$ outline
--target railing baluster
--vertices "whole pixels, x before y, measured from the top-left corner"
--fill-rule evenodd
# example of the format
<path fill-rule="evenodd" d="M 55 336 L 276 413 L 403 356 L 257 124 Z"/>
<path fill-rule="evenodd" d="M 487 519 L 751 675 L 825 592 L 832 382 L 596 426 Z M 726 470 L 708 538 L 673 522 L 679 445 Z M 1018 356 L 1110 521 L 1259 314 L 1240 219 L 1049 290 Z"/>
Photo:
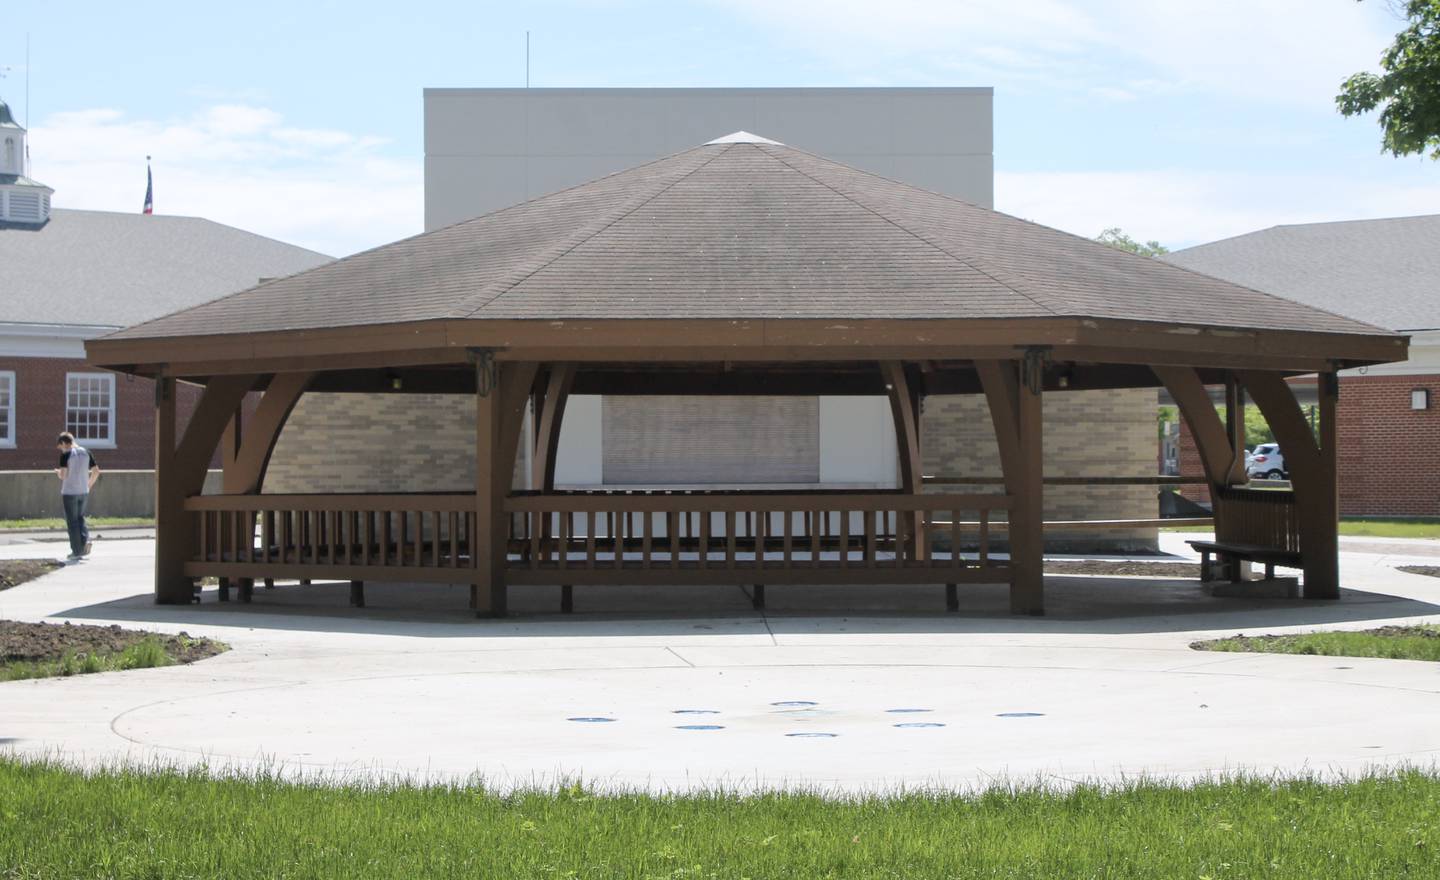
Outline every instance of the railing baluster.
<path fill-rule="evenodd" d="M 828 525 L 828 512 L 817 510 L 812 512 L 812 527 L 810 535 L 810 569 L 818 568 L 823 537 Z"/>
<path fill-rule="evenodd" d="M 590 570 L 595 569 L 596 559 L 596 536 L 598 516 L 597 512 L 587 512 L 585 519 L 586 527 L 585 553 L 586 557 L 585 567 Z"/>
<path fill-rule="evenodd" d="M 737 519 L 736 510 L 725 510 L 724 517 L 726 547 L 725 556 L 726 568 L 731 569 L 736 568 L 737 546 L 737 538 L 736 533 Z"/>
<path fill-rule="evenodd" d="M 568 568 L 568 554 L 570 539 L 573 532 L 573 511 L 562 511 L 559 515 L 559 522 L 557 558 L 560 569 Z"/>
<path fill-rule="evenodd" d="M 666 529 L 670 552 L 671 570 L 677 570 L 680 566 L 680 538 L 678 526 L 679 517 L 677 512 L 671 511 L 666 514 Z"/>
<path fill-rule="evenodd" d="M 642 553 L 641 568 L 647 570 L 651 567 L 652 546 L 653 538 L 652 532 L 653 522 L 653 513 L 647 509 L 640 514 L 643 520 Z"/>
<path fill-rule="evenodd" d="M 989 521 L 990 509 L 982 508 L 978 511 L 979 517 L 978 560 L 980 567 L 988 566 L 990 525 Z"/>
<path fill-rule="evenodd" d="M 895 515 L 894 542 L 894 567 L 903 568 L 907 566 L 908 560 L 909 539 L 907 525 L 907 521 L 911 518 L 903 511 L 896 510 Z"/>
<path fill-rule="evenodd" d="M 962 558 L 961 555 L 961 531 L 960 526 L 962 511 L 957 509 L 951 511 L 951 539 L 952 567 L 957 568 L 961 567 Z"/>
<path fill-rule="evenodd" d="M 877 549 L 876 518 L 880 511 L 866 510 L 863 514 L 865 533 L 864 561 L 867 568 L 874 568 L 876 564 Z"/>
<path fill-rule="evenodd" d="M 793 539 L 793 513 L 789 510 L 782 512 L 783 524 L 782 555 L 782 568 L 787 569 L 792 569 Z"/>
<path fill-rule="evenodd" d="M 840 542 L 839 565 L 842 570 L 849 567 L 850 521 L 850 513 L 847 509 L 838 511 L 840 532 Z"/>
<path fill-rule="evenodd" d="M 709 568 L 709 557 L 711 533 L 711 522 L 712 512 L 707 508 L 699 511 L 699 548 L 697 556 L 697 567 L 702 570 Z M 704 507 L 704 502 L 700 501 L 702 508 Z"/>

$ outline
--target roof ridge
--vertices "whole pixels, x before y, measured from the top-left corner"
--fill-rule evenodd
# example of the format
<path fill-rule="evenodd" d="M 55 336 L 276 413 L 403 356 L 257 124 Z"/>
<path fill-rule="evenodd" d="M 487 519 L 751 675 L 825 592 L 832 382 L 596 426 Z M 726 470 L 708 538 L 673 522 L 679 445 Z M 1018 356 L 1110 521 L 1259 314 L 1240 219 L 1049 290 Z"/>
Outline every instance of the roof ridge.
<path fill-rule="evenodd" d="M 1038 299 L 1015 282 L 1007 280 L 955 253 L 938 243 L 881 212 L 852 195 L 843 191 L 788 162 L 782 157 L 769 150 L 763 150 L 763 145 L 754 145 L 793 171 L 820 185 L 937 251 L 977 272 L 982 274 L 1053 315 L 1065 314 Z M 870 173 L 857 169 L 853 169 L 861 173 Z"/>
<path fill-rule="evenodd" d="M 472 318 L 513 290 L 526 280 L 563 258 L 577 248 L 596 237 L 662 195 L 681 182 L 705 167 L 736 145 L 726 144 L 716 151 L 694 167 L 633 200 L 588 226 L 578 234 L 555 246 L 531 263 L 528 269 L 488 284 L 481 291 L 466 298 L 456 309 L 456 317 Z M 486 292 L 499 288 L 482 303 L 471 308 L 472 303 Z M 671 158 L 698 151 L 708 145 L 674 154 Z"/>

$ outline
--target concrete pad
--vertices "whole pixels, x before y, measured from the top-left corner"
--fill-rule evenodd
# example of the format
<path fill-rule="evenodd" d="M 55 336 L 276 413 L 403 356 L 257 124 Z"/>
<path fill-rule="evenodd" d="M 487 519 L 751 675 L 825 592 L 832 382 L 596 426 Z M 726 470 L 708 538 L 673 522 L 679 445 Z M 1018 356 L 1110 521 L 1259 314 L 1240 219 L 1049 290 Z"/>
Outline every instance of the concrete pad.
<path fill-rule="evenodd" d="M 1397 572 L 1378 553 L 1342 553 L 1343 597 L 1335 602 L 1212 597 L 1196 581 L 1071 576 L 1047 578 L 1048 616 L 1011 617 L 1003 587 L 962 587 L 962 613 L 946 614 L 940 587 L 772 587 L 762 614 L 735 588 L 576 589 L 576 614 L 559 614 L 557 590 L 513 589 L 514 618 L 480 622 L 466 610 L 464 590 L 428 585 L 367 584 L 367 608 L 349 609 L 344 582 L 256 590 L 253 604 L 218 603 L 212 588 L 199 606 L 155 606 L 150 599 L 151 541 L 98 541 L 92 558 L 0 595 L 0 618 L 119 624 L 222 638 L 235 650 L 193 666 L 0 684 L 0 745 L 19 754 L 61 756 L 84 765 L 129 760 L 370 778 L 461 779 L 477 772 L 501 788 L 580 778 L 602 785 L 668 790 L 715 786 L 819 786 L 831 791 L 869 791 L 897 785 L 979 786 L 998 780 L 1069 782 L 1146 774 L 1187 780 L 1215 771 L 1349 772 L 1367 767 L 1430 762 L 1440 743 L 1433 717 L 1440 692 L 1440 663 L 1196 652 L 1187 645 L 1204 637 L 1440 620 L 1440 580 Z M 36 555 L 40 544 L 0 546 L 0 559 Z"/>

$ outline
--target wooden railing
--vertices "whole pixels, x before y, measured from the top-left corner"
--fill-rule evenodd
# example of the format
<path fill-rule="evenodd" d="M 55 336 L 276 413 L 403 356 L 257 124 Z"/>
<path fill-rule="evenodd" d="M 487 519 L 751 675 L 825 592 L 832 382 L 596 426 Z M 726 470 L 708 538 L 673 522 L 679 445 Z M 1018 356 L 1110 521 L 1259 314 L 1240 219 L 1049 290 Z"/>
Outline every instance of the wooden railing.
<path fill-rule="evenodd" d="M 474 581 L 470 552 L 475 524 L 474 494 L 334 495 L 219 495 L 191 497 L 184 506 L 192 520 L 195 552 L 185 565 L 186 575 L 243 578 L 279 577 L 398 580 L 464 583 Z"/>
<path fill-rule="evenodd" d="M 1236 487 L 1228 487 L 1218 490 L 1218 514 L 1216 518 L 1216 540 L 1221 543 L 1254 545 L 1292 552 L 1300 552 L 1299 518 L 1293 491 Z"/>
<path fill-rule="evenodd" d="M 970 581 L 994 582 L 1008 579 L 1007 569 L 990 556 L 991 511 L 1009 509 L 1009 496 L 945 494 L 904 495 L 891 492 L 696 492 L 588 493 L 584 492 L 516 493 L 503 505 L 511 520 L 507 582 L 519 584 L 930 583 Z M 936 523 L 946 522 L 947 551 L 933 551 Z"/>

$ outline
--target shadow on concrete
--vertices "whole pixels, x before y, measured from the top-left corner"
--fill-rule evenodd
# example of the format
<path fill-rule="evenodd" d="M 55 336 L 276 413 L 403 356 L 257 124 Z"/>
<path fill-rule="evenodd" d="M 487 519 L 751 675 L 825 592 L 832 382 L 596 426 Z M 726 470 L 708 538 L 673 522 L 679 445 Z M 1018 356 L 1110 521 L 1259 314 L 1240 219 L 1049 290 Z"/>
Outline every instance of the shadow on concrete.
<path fill-rule="evenodd" d="M 961 585 L 959 612 L 945 612 L 943 587 L 935 586 L 768 586 L 766 611 L 753 611 L 748 590 L 734 587 L 576 587 L 574 614 L 561 614 L 558 587 L 512 587 L 509 618 L 478 621 L 467 608 L 468 586 L 367 583 L 365 608 L 348 607 L 349 582 L 284 583 L 270 590 L 256 587 L 253 603 L 219 603 L 214 588 L 205 591 L 201 605 L 157 606 L 147 594 L 70 609 L 52 616 L 80 619 L 242 627 L 260 629 L 433 637 L 575 636 L 580 637 L 757 633 L 1023 633 L 1116 634 L 1264 628 L 1373 621 L 1440 614 L 1436 604 L 1373 592 L 1345 589 L 1339 601 L 1322 602 L 1286 599 L 1219 598 L 1208 595 L 1195 580 L 1047 576 L 1047 616 L 1035 618 L 1010 615 L 1005 585 Z"/>

